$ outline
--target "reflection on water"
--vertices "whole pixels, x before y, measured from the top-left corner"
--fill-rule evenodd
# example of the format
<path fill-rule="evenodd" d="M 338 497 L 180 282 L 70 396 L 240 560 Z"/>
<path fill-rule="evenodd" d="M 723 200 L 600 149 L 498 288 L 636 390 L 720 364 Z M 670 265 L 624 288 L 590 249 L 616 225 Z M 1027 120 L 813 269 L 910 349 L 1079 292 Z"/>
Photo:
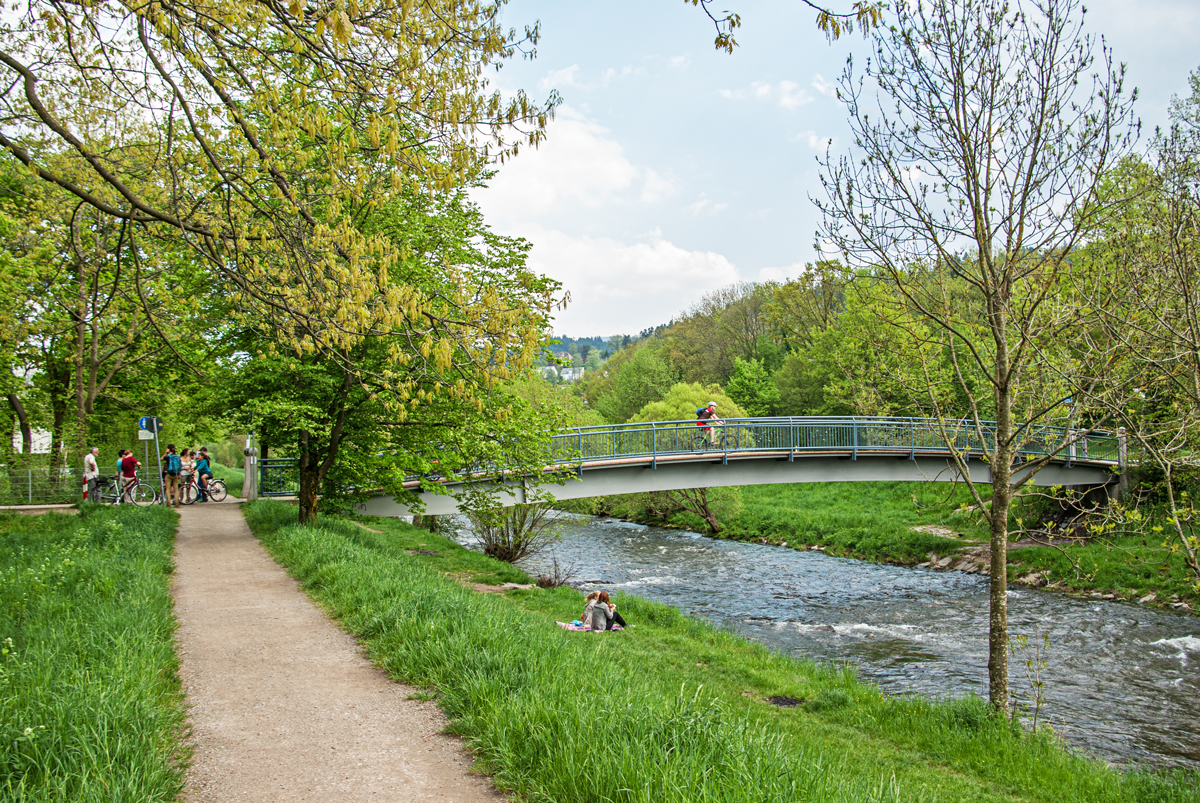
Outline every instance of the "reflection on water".
<path fill-rule="evenodd" d="M 972 692 L 986 697 L 988 578 L 960 573 L 900 568 L 775 547 L 710 539 L 696 534 L 586 516 L 572 516 L 555 551 L 530 560 L 525 567 L 537 574 L 556 556 L 560 564 L 576 566 L 584 587 L 626 591 L 675 606 L 790 654 L 824 661 L 857 663 L 860 673 L 890 692 L 917 692 L 941 697 Z M 1121 603 L 1082 600 L 1036 590 L 1016 589 L 1009 592 L 1010 633 L 1029 635 L 1031 643 L 1050 634 L 1044 715 L 1073 743 L 1111 761 L 1152 760 L 1166 763 L 1200 765 L 1200 619 Z M 1010 671 L 1013 693 L 1028 698 L 1030 685 L 1023 675 L 1023 663 L 1014 658 Z"/>

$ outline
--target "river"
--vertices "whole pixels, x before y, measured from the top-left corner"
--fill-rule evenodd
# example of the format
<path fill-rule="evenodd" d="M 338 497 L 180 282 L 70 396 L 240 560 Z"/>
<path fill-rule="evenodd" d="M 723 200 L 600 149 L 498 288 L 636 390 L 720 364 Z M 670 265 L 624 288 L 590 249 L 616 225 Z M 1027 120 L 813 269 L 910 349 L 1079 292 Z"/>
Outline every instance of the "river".
<path fill-rule="evenodd" d="M 560 543 L 522 566 L 535 575 L 554 558 L 577 569 L 575 583 L 585 590 L 623 591 L 675 606 L 796 657 L 858 665 L 859 673 L 890 693 L 919 693 L 940 698 L 971 693 L 987 696 L 988 578 L 963 573 L 904 568 L 828 556 L 817 552 L 711 539 L 694 533 L 633 524 L 613 519 L 561 514 L 567 518 Z M 1043 715 L 1069 742 L 1111 762 L 1200 766 L 1200 619 L 1126 603 L 1080 599 L 1031 589 L 1009 591 L 1010 633 L 1028 635 L 1031 644 L 1049 635 Z M 1032 689 L 1023 672 L 1023 662 L 1014 657 L 1010 670 L 1013 692 L 1028 700 Z M 471 534 L 460 530 L 459 539 L 469 543 Z"/>

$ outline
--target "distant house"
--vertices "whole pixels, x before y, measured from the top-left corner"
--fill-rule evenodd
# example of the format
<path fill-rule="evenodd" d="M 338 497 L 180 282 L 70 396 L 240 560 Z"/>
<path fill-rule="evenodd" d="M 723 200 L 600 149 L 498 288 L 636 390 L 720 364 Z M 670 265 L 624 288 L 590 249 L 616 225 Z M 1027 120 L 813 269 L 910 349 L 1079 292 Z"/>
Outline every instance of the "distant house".
<path fill-rule="evenodd" d="M 559 370 L 559 377 L 564 381 L 574 381 L 582 378 L 586 369 L 579 367 L 565 367 Z"/>
<path fill-rule="evenodd" d="M 31 430 L 32 439 L 31 442 L 31 454 L 47 454 L 51 451 L 52 439 L 52 432 L 35 428 Z M 21 434 L 19 429 L 14 431 L 12 439 L 13 450 L 18 453 L 23 452 L 23 444 Z"/>
<path fill-rule="evenodd" d="M 572 363 L 573 355 L 566 351 L 555 352 L 555 357 L 560 360 L 568 364 Z"/>
<path fill-rule="evenodd" d="M 558 378 L 558 371 L 555 366 L 545 366 L 538 369 L 540 373 L 545 379 L 552 380 Z"/>

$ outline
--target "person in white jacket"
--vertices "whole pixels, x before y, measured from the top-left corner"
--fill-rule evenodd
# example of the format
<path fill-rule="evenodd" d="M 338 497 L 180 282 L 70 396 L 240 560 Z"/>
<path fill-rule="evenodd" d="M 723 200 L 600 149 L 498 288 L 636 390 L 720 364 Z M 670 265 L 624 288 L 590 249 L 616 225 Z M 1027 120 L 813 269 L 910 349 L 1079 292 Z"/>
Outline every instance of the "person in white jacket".
<path fill-rule="evenodd" d="M 84 457 L 84 467 L 83 478 L 85 485 L 83 496 L 85 500 L 91 499 L 94 502 L 96 498 L 95 493 L 98 478 L 100 474 L 97 460 L 97 456 L 99 451 L 98 447 L 92 447 Z"/>

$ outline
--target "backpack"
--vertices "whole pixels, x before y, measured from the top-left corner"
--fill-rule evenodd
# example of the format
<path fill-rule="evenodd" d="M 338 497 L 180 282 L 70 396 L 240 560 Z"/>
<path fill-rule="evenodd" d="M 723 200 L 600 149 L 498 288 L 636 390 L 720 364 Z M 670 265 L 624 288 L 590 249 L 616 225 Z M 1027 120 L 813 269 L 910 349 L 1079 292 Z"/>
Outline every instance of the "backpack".
<path fill-rule="evenodd" d="M 181 473 L 182 465 L 180 456 L 177 454 L 169 454 L 166 459 L 166 470 L 169 475 L 177 475 Z"/>

